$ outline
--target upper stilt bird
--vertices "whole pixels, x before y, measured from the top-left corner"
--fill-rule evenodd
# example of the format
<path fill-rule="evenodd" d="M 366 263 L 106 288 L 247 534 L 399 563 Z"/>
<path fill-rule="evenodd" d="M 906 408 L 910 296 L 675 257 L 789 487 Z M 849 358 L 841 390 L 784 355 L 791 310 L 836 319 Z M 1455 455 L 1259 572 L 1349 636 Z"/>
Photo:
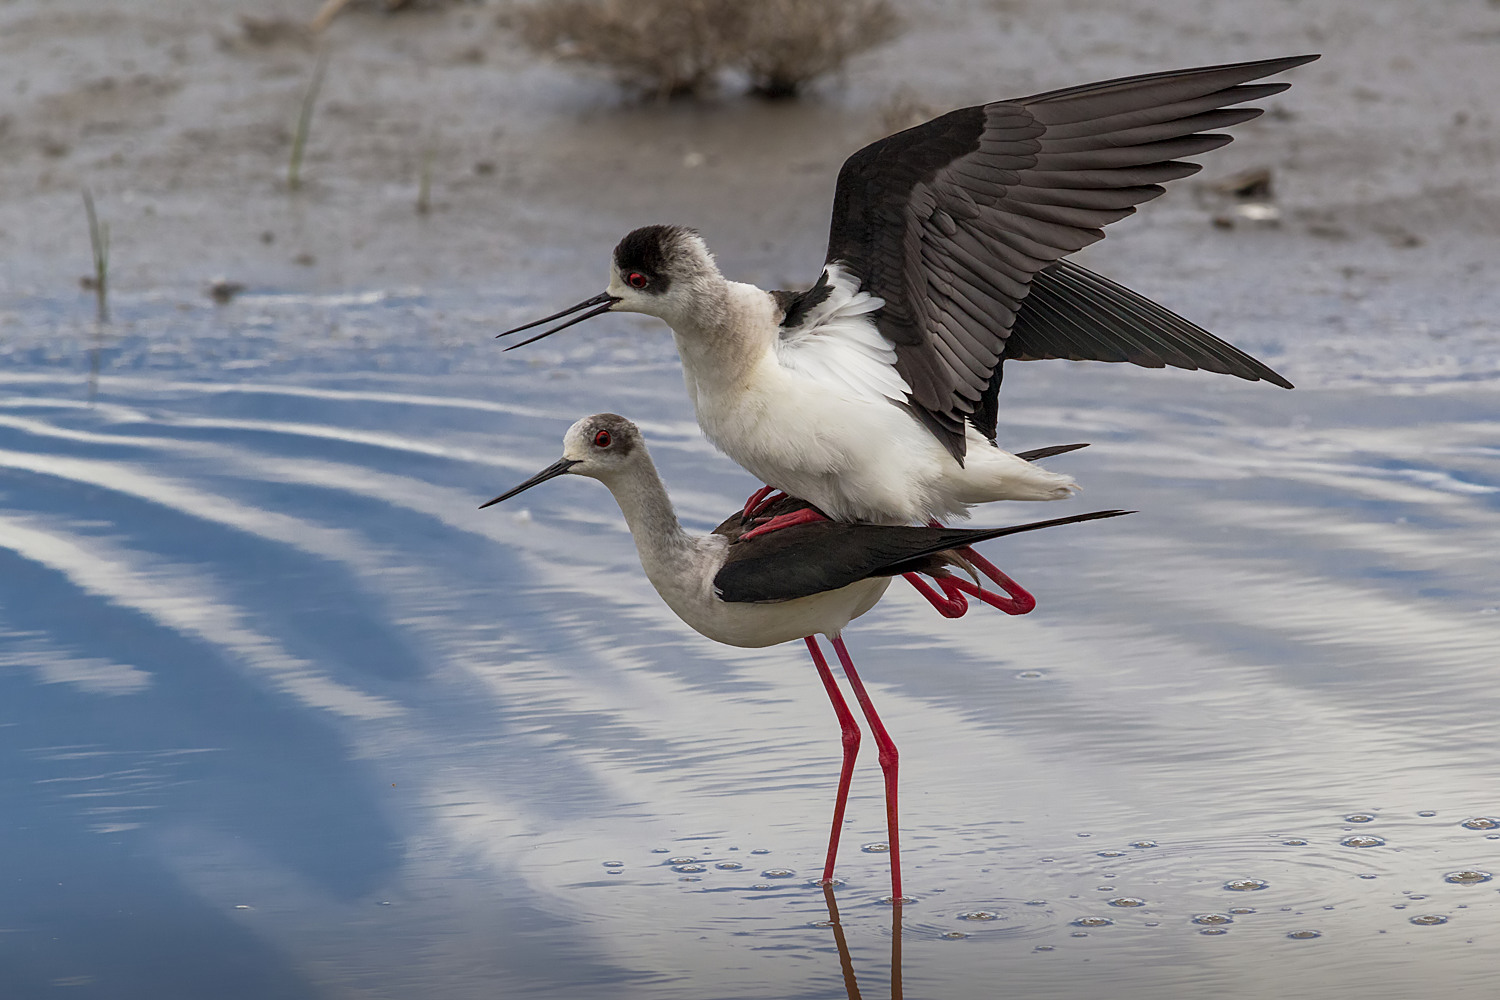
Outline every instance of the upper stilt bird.
<path fill-rule="evenodd" d="M 978 542 L 1035 529 L 1130 513 L 1115 509 L 1007 527 L 970 529 L 840 523 L 824 519 L 757 536 L 752 531 L 758 517 L 781 516 L 805 502 L 786 497 L 758 515 L 738 511 L 707 536 L 684 532 L 637 426 L 616 414 L 595 414 L 578 421 L 566 432 L 562 458 L 526 481 L 481 506 L 489 507 L 555 477 L 571 473 L 599 480 L 610 489 L 626 520 L 648 579 L 677 617 L 706 637 L 733 646 L 756 648 L 804 638 L 840 724 L 844 753 L 822 880 L 831 881 L 849 787 L 861 735 L 815 638 L 821 634 L 830 640 L 877 744 L 885 785 L 893 901 L 902 900 L 897 812 L 898 751 L 879 718 L 841 638 L 843 627 L 876 606 L 894 576 L 925 574 L 936 581 L 948 599 L 961 604 L 964 595 L 977 596 L 1011 613 L 1024 613 L 1033 607 L 1030 597 L 999 573 L 1008 597 L 991 594 L 964 577 L 989 564 L 970 547 Z"/>
<path fill-rule="evenodd" d="M 573 316 L 516 347 L 606 312 L 639 312 L 662 318 L 672 329 L 699 424 L 711 442 L 764 482 L 815 506 L 765 525 L 766 529 L 826 514 L 835 520 L 898 524 L 962 515 L 974 504 L 1003 499 L 1048 500 L 1071 494 L 1072 478 L 1043 469 L 995 445 L 1003 362 L 1057 358 L 1200 369 L 1292 387 L 1264 364 L 1172 312 L 1065 258 L 1105 236 L 1102 228 L 1163 193 L 1162 184 L 1199 170 L 1181 158 L 1199 155 L 1232 141 L 1216 131 L 1257 117 L 1262 110 L 1235 106 L 1282 92 L 1289 84 L 1252 82 L 1317 59 L 1308 55 L 1135 76 L 957 110 L 869 145 L 848 158 L 838 177 L 826 263 L 818 282 L 803 292 L 769 291 L 723 278 L 702 238 L 685 227 L 654 225 L 632 231 L 616 246 L 606 292 L 501 336 Z"/>

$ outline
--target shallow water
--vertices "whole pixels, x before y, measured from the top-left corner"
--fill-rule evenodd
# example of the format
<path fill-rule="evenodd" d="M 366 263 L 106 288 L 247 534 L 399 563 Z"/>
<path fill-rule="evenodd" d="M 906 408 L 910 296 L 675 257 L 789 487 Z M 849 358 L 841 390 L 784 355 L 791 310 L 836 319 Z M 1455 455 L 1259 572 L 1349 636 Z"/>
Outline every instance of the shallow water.
<path fill-rule="evenodd" d="M 1493 987 L 1500 880 L 1449 882 L 1453 872 L 1500 873 L 1500 826 L 1464 820 L 1500 816 L 1494 777 L 1500 602 L 1492 559 L 1500 541 L 1500 416 L 1483 299 L 1446 311 L 1372 285 L 1352 307 L 1307 287 L 1227 332 L 1299 381 L 1296 393 L 1205 375 L 1046 363 L 1008 377 L 1005 440 L 1019 449 L 1086 439 L 1094 447 L 1053 461 L 1087 489 L 1067 506 L 1010 505 L 980 514 L 979 524 L 1122 506 L 1134 517 L 1015 537 L 985 550 L 1040 598 L 1032 616 L 941 619 L 903 586 L 847 634 L 901 753 L 907 906 L 890 908 L 878 769 L 869 750 L 855 775 L 833 927 L 818 875 L 838 761 L 837 728 L 800 644 L 750 652 L 712 645 L 677 622 L 651 592 L 606 490 L 571 478 L 484 512 L 477 505 L 552 461 L 573 418 L 607 408 L 638 418 L 686 521 L 707 529 L 756 485 L 698 437 L 665 333 L 622 317 L 507 355 L 487 335 L 552 299 L 396 292 L 351 296 L 248 295 L 221 311 L 163 294 L 118 300 L 116 324 L 97 335 L 80 304 L 33 299 L 10 308 L 0 407 L 0 733 L 6 760 L 4 975 L 14 995 L 373 997 L 785 997 L 1018 995 L 1477 996 Z M 1399 374 L 1370 361 L 1385 348 L 1328 317 L 1363 311 L 1409 345 Z M 1205 291 L 1201 311 L 1238 306 L 1222 287 Z M 100 371 L 90 403 L 89 349 Z"/>

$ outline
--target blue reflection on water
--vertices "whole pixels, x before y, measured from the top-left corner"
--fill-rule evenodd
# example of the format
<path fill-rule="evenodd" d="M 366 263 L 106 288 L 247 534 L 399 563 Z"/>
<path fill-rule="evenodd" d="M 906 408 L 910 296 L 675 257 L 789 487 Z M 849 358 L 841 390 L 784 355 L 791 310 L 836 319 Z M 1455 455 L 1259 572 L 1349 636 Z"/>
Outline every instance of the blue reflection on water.
<path fill-rule="evenodd" d="M 0 405 L 0 733 L 5 749 L 0 975 L 17 997 L 70 988 L 85 995 L 842 996 L 852 968 L 868 996 L 889 991 L 893 933 L 882 857 L 856 848 L 882 836 L 873 764 L 859 771 L 840 870 L 844 965 L 822 895 L 805 881 L 818 868 L 838 751 L 834 724 L 799 650 L 735 651 L 707 644 L 676 623 L 649 590 L 609 497 L 593 483 L 561 482 L 524 508 L 474 509 L 555 457 L 562 430 L 579 414 L 609 408 L 638 418 L 688 523 L 706 529 L 755 485 L 699 439 L 666 338 L 628 322 L 502 357 L 485 336 L 511 319 L 511 302 L 473 298 L 443 309 L 416 293 L 354 297 L 249 296 L 224 312 L 126 298 L 106 335 L 96 401 L 85 406 L 90 330 L 55 302 L 21 303 Z M 1382 971 L 1388 941 L 1422 935 L 1401 962 L 1461 988 L 1488 975 L 1477 956 L 1496 934 L 1494 892 L 1441 883 L 1443 872 L 1494 863 L 1495 844 L 1457 821 L 1487 810 L 1500 616 L 1492 566 L 1500 483 L 1491 382 L 1438 374 L 1400 391 L 1303 360 L 1312 384 L 1292 394 L 1185 374 L 1041 364 L 1006 383 L 1016 447 L 1093 440 L 1065 466 L 1085 483 L 1088 506 L 1141 508 L 1128 525 L 1025 536 L 995 551 L 1043 600 L 1029 619 L 940 621 L 903 593 L 850 630 L 850 643 L 904 752 L 908 878 L 919 900 L 901 914 L 907 988 L 940 996 L 1003 974 L 1021 996 L 1069 995 L 1106 985 L 1123 997 L 1257 981 L 1347 983 Z M 1243 877 L 1270 883 L 1222 939 L 1199 938 L 1190 917 L 1236 905 L 1222 886 Z M 1371 809 L 1383 847 L 1347 849 L 1345 814 Z M 1450 914 L 1448 925 L 1414 928 L 1399 905 Z M 681 855 L 705 865 L 690 883 L 667 860 Z M 1030 518 L 1020 506 L 983 517 Z"/>

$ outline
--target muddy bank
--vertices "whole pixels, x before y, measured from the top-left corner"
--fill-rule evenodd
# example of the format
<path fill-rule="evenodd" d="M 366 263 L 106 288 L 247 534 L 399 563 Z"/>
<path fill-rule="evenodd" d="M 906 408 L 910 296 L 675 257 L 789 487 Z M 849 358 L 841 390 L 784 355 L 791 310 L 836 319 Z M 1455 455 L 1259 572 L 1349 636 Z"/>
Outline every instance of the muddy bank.
<path fill-rule="evenodd" d="M 1433 269 L 1455 239 L 1487 269 L 1475 246 L 1500 236 L 1500 147 L 1492 98 L 1500 89 L 1500 7 L 1478 0 L 1413 5 L 1340 1 L 1242 3 L 954 2 L 911 5 L 910 28 L 898 42 L 860 58 L 798 103 L 766 104 L 730 93 L 698 104 L 630 104 L 608 83 L 525 53 L 500 23 L 508 3 L 449 4 L 388 16 L 363 6 L 347 9 L 325 34 L 330 59 L 307 147 L 303 191 L 285 189 L 292 130 L 317 56 L 309 39 L 264 27 L 307 17 L 309 5 L 288 0 L 14 0 L 0 5 L 0 59 L 8 69 L 0 118 L 0 295 L 69 296 L 90 264 L 79 189 L 91 188 L 112 231 L 112 276 L 117 290 L 192 289 L 218 274 L 255 288 L 514 287 L 520 295 L 550 269 L 585 288 L 602 272 L 602 253 L 626 227 L 652 219 L 696 224 L 740 275 L 784 284 L 807 280 L 818 264 L 832 182 L 841 161 L 903 107 L 941 109 L 1134 71 L 1319 50 L 1324 60 L 1298 71 L 1265 118 L 1236 129 L 1237 143 L 1205 159 L 1207 183 L 1253 165 L 1272 165 L 1284 214 L 1279 232 L 1257 235 L 1277 258 L 1294 253 L 1309 269 L 1372 264 L 1405 272 Z M 1193 273 L 1199 253 L 1177 260 L 1184 239 L 1233 260 L 1244 233 L 1210 231 L 1213 212 L 1190 179 L 1138 217 L 1115 227 L 1093 257 L 1149 275 L 1166 264 Z M 426 172 L 431 211 L 416 209 Z"/>

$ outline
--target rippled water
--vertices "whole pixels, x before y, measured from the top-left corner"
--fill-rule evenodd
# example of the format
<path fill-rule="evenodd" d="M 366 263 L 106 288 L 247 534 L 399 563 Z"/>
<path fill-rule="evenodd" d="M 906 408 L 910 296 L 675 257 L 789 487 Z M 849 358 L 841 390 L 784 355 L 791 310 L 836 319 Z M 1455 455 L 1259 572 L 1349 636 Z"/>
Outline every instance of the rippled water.
<path fill-rule="evenodd" d="M 476 506 L 553 460 L 573 418 L 607 408 L 638 418 L 685 518 L 700 530 L 718 521 L 756 485 L 697 436 L 665 334 L 624 318 L 504 356 L 486 335 L 552 300 L 409 293 L 340 297 L 248 296 L 220 312 L 166 295 L 117 302 L 118 323 L 97 338 L 74 303 L 23 302 L 8 311 L 0 401 L 0 732 L 5 762 L 0 961 L 14 995 L 335 997 L 787 997 L 1016 995 L 1466 996 L 1492 985 L 1500 933 L 1499 834 L 1495 735 L 1500 710 L 1499 419 L 1489 328 L 1463 315 L 1395 372 L 1362 330 L 1326 321 L 1294 337 L 1286 316 L 1349 311 L 1311 292 L 1229 332 L 1303 385 L 1294 393 L 1193 374 L 1042 363 L 1009 377 L 1006 440 L 1017 448 L 1090 440 L 1093 448 L 1052 462 L 1087 487 L 1066 509 L 1132 507 L 1135 517 L 1017 537 L 986 550 L 1040 598 L 1035 614 L 944 620 L 903 587 L 847 633 L 902 754 L 907 907 L 883 905 L 887 882 L 882 809 L 873 752 L 857 772 L 834 904 L 815 886 L 838 761 L 837 726 L 799 644 L 752 652 L 719 647 L 681 627 L 648 588 L 609 495 L 595 483 L 567 479 L 490 511 Z M 1362 314 L 1409 332 L 1421 305 L 1373 293 Z M 980 523 L 1043 516 L 1038 505 L 983 511 Z M 101 371 L 90 403 L 88 349 Z"/>

